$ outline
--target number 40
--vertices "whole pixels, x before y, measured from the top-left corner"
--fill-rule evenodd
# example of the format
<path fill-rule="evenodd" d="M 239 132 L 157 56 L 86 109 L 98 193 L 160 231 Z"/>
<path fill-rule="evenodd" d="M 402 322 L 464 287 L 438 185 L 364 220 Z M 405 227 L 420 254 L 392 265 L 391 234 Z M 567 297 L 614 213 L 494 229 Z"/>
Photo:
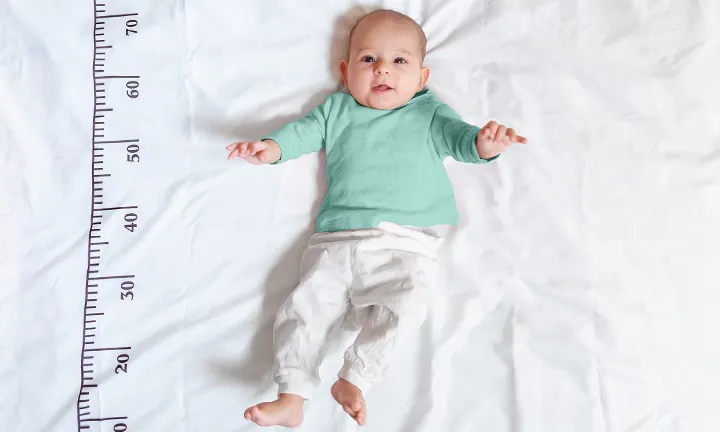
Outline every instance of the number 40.
<path fill-rule="evenodd" d="M 134 229 L 137 228 L 137 224 L 135 222 L 138 218 L 136 214 L 134 213 L 127 213 L 124 218 L 127 223 L 128 221 L 128 223 L 124 225 L 125 229 L 126 229 L 131 232 L 134 232 Z"/>

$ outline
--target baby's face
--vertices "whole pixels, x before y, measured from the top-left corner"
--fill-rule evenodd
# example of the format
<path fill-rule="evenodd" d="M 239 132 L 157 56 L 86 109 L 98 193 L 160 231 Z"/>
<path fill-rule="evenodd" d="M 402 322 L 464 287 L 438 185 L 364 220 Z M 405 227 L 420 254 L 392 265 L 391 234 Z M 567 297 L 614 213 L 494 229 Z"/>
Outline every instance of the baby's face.
<path fill-rule="evenodd" d="M 407 103 L 415 93 L 423 88 L 429 76 L 429 70 L 423 67 L 423 49 L 421 37 L 412 25 L 385 19 L 371 19 L 366 22 L 361 22 L 352 37 L 347 61 L 343 61 L 340 66 L 345 84 L 356 101 L 362 105 L 377 109 L 394 109 Z"/>

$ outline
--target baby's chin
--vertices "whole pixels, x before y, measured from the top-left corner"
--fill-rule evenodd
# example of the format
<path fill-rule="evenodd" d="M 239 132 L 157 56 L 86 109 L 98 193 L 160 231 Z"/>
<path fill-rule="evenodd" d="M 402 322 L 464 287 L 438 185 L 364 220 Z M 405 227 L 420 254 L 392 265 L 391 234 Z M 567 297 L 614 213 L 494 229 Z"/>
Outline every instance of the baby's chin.
<path fill-rule="evenodd" d="M 358 103 L 366 107 L 381 110 L 390 110 L 398 108 L 406 104 L 411 98 L 402 98 L 393 93 L 394 94 L 376 95 L 371 94 L 360 96 L 352 95 Z"/>

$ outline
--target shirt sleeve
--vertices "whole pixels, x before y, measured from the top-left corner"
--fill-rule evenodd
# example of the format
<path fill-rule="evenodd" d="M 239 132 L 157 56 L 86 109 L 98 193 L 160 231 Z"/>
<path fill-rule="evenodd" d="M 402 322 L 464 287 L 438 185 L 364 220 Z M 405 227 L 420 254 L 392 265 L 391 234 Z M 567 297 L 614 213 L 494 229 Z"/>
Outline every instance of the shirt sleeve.
<path fill-rule="evenodd" d="M 440 104 L 435 112 L 430 127 L 430 140 L 438 153 L 443 158 L 450 156 L 460 162 L 480 164 L 489 162 L 497 159 L 499 155 L 489 159 L 484 159 L 479 156 L 475 144 L 477 135 L 481 128 L 464 122 L 459 115 L 452 110 L 447 104 Z"/>
<path fill-rule="evenodd" d="M 286 124 L 262 138 L 263 140 L 268 139 L 274 140 L 279 146 L 281 150 L 281 158 L 275 163 L 280 163 L 297 158 L 303 155 L 319 151 L 323 149 L 325 145 L 326 126 L 327 122 L 325 111 L 325 103 L 316 107 L 304 117 L 298 120 Z"/>

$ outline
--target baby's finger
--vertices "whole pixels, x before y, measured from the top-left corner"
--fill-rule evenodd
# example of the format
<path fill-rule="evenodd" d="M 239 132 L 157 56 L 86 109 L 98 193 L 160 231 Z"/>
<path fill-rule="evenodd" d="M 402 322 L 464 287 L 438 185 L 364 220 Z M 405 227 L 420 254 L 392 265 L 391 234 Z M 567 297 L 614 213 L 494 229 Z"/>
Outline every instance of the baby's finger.
<path fill-rule="evenodd" d="M 491 129 L 490 127 L 486 126 L 485 127 L 481 129 L 480 136 L 481 138 L 486 139 L 491 139 L 494 134 Z"/>
<path fill-rule="evenodd" d="M 506 130 L 507 130 L 505 126 L 500 125 L 499 127 L 498 125 L 497 131 L 494 137 L 494 140 L 497 141 L 502 141 L 503 139 L 506 135 Z"/>
<path fill-rule="evenodd" d="M 230 160 L 231 160 L 237 157 L 240 157 L 238 148 L 235 148 L 230 151 L 230 152 L 227 159 Z"/>
<path fill-rule="evenodd" d="M 498 127 L 498 123 L 494 121 L 490 121 L 485 126 L 487 133 L 485 136 L 491 139 L 494 137 L 497 131 Z"/>
<path fill-rule="evenodd" d="M 240 142 L 236 142 L 231 144 L 227 146 L 226 145 L 226 150 L 228 150 L 228 151 L 232 149 L 237 148 L 237 146 L 241 144 Z"/>
<path fill-rule="evenodd" d="M 527 138 L 518 135 L 515 141 L 518 143 L 523 144 L 527 144 L 528 142 Z"/>
<path fill-rule="evenodd" d="M 517 138 L 517 135 L 514 129 L 510 128 L 508 128 L 506 134 L 506 135 L 509 139 L 511 142 L 515 142 Z"/>

